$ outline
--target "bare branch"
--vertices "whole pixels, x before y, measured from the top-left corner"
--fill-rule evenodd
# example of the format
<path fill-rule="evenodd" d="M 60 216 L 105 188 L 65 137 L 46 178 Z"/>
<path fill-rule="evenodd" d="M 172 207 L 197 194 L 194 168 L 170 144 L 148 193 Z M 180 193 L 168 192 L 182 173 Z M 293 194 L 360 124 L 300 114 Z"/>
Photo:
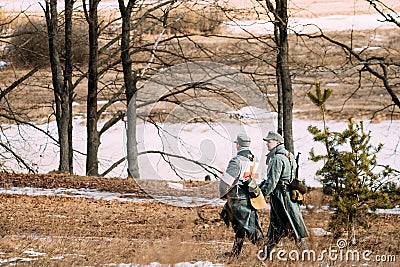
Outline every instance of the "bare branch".
<path fill-rule="evenodd" d="M 34 69 L 33 69 L 22 77 L 18 79 L 18 80 L 14 82 L 8 87 L 4 90 L 1 90 L 0 88 L 0 101 L 10 92 L 27 79 L 37 72 L 39 69 L 35 67 Z"/>
<path fill-rule="evenodd" d="M 216 177 L 220 176 L 220 175 L 224 172 L 214 167 L 207 164 L 202 163 L 195 160 L 191 159 L 178 155 L 177 155 L 163 151 L 151 150 L 147 150 L 149 151 L 145 151 L 139 152 L 139 155 L 148 154 L 160 154 L 161 156 L 170 157 L 186 160 L 187 161 L 195 164 L 199 166 L 203 169 L 209 173 L 214 175 Z M 170 166 L 172 164 L 171 162 Z"/>
<path fill-rule="evenodd" d="M 118 112 L 114 114 L 112 118 L 105 123 L 99 132 L 99 136 L 100 136 L 106 131 L 114 125 L 119 121 L 125 116 L 125 112 L 121 111 L 118 111 Z"/>
<path fill-rule="evenodd" d="M 359 63 L 363 65 L 365 70 L 372 74 L 382 82 L 386 90 L 391 97 L 393 102 L 400 108 L 400 100 L 396 94 L 394 90 L 390 84 L 387 75 L 387 63 L 376 57 L 362 58 L 360 54 L 355 52 L 352 48 L 345 44 L 326 35 L 321 31 L 320 34 L 313 35 L 307 34 L 303 34 L 295 33 L 299 36 L 304 36 L 313 39 L 317 38 L 321 38 L 328 41 L 333 44 L 343 49 L 356 59 L 357 59 Z M 381 67 L 382 73 L 380 73 L 372 68 L 373 65 L 377 65 Z"/>
<path fill-rule="evenodd" d="M 17 161 L 18 162 L 22 164 L 28 171 L 34 174 L 37 172 L 31 168 L 21 157 L 17 154 L 8 146 L 1 142 L 0 141 L 0 146 L 4 148 L 7 151 L 13 155 Z"/>
<path fill-rule="evenodd" d="M 383 10 L 379 8 L 377 4 L 381 5 L 382 6 L 386 9 L 393 13 L 393 14 L 397 14 L 397 12 L 391 8 L 381 1 L 377 0 L 365 0 L 381 15 L 385 18 L 385 21 L 395 24 L 398 27 L 400 27 L 400 21 L 395 18 L 392 14 L 384 12 Z M 397 17 L 398 19 L 398 16 Z"/>
<path fill-rule="evenodd" d="M 107 170 L 100 174 L 100 176 L 104 177 L 105 176 L 118 166 L 120 164 L 126 160 L 127 158 L 127 156 L 124 156 L 124 157 L 120 159 L 116 162 L 111 165 Z"/>

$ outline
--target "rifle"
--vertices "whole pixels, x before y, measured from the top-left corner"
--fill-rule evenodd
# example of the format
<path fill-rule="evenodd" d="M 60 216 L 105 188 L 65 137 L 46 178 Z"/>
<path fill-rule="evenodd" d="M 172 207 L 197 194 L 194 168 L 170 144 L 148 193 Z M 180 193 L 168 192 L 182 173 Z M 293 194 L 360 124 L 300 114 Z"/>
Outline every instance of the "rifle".
<path fill-rule="evenodd" d="M 298 151 L 296 158 L 295 157 L 296 166 L 295 175 L 295 179 L 298 179 L 299 175 L 298 177 L 299 167 L 299 157 L 301 153 L 299 152 Z"/>
<path fill-rule="evenodd" d="M 291 185 L 291 197 L 292 201 L 296 202 L 303 205 L 304 197 L 303 195 L 307 192 L 307 188 L 305 184 L 299 180 L 298 171 L 299 173 L 299 158 L 301 153 L 299 151 L 295 159 L 296 163 L 295 178 L 292 182 Z"/>

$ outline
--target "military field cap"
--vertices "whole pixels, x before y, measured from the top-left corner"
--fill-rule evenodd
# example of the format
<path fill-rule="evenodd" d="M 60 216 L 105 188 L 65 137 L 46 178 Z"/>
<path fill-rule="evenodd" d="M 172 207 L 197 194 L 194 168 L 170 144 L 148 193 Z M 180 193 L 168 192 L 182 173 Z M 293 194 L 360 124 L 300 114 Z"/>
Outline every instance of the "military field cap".
<path fill-rule="evenodd" d="M 234 143 L 238 143 L 241 147 L 249 147 L 250 145 L 251 140 L 250 137 L 245 134 L 239 134 L 238 133 L 237 138 L 234 142 Z"/>
<path fill-rule="evenodd" d="M 270 131 L 267 136 L 268 137 L 263 138 L 264 141 L 273 140 L 279 141 L 281 143 L 285 142 L 284 141 L 283 137 L 279 134 L 275 132 L 271 131 Z"/>

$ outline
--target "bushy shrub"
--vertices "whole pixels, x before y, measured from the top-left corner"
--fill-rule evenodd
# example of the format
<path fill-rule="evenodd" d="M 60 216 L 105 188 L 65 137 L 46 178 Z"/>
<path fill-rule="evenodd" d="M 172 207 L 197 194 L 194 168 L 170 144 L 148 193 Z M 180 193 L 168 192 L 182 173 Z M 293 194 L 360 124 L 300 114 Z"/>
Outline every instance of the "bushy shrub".
<path fill-rule="evenodd" d="M 163 21 L 166 14 L 160 10 L 157 10 L 150 13 L 143 17 L 146 11 L 146 9 L 141 10 L 136 13 L 132 21 L 141 21 L 136 27 L 135 30 L 137 32 L 158 35 L 164 26 L 168 33 L 215 33 L 223 21 L 223 12 L 217 8 L 204 6 L 196 9 L 187 7 L 181 7 L 170 11 L 167 16 L 166 22 Z"/>
<path fill-rule="evenodd" d="M 196 10 L 191 10 L 187 12 L 180 12 L 171 16 L 169 20 L 171 27 L 177 31 L 186 32 L 214 33 L 219 27 L 222 23 L 222 19 L 223 15 L 220 10 L 211 7 L 209 8 L 204 8 Z"/>
<path fill-rule="evenodd" d="M 38 20 L 34 21 L 30 20 L 19 24 L 14 27 L 14 36 L 11 40 L 11 49 L 8 56 L 10 61 L 12 61 L 14 65 L 21 66 L 31 66 L 44 67 L 50 65 L 49 59 L 48 38 L 46 24 L 45 20 Z M 74 23 L 72 40 L 73 46 L 73 63 L 84 64 L 87 60 L 88 50 L 87 31 L 84 23 Z M 62 24 L 60 22 L 57 39 L 58 41 L 58 50 L 61 62 L 65 53 L 64 38 L 64 29 Z"/>

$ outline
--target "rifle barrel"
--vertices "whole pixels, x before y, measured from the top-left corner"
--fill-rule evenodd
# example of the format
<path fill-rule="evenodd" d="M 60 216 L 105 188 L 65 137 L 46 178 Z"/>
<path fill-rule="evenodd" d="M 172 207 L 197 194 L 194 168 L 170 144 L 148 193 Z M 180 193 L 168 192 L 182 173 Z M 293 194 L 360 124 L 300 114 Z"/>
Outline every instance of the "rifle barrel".
<path fill-rule="evenodd" d="M 298 177 L 299 169 L 299 158 L 301 153 L 299 152 L 298 151 L 295 161 L 296 161 L 296 165 L 295 176 L 297 180 L 299 176 Z"/>

